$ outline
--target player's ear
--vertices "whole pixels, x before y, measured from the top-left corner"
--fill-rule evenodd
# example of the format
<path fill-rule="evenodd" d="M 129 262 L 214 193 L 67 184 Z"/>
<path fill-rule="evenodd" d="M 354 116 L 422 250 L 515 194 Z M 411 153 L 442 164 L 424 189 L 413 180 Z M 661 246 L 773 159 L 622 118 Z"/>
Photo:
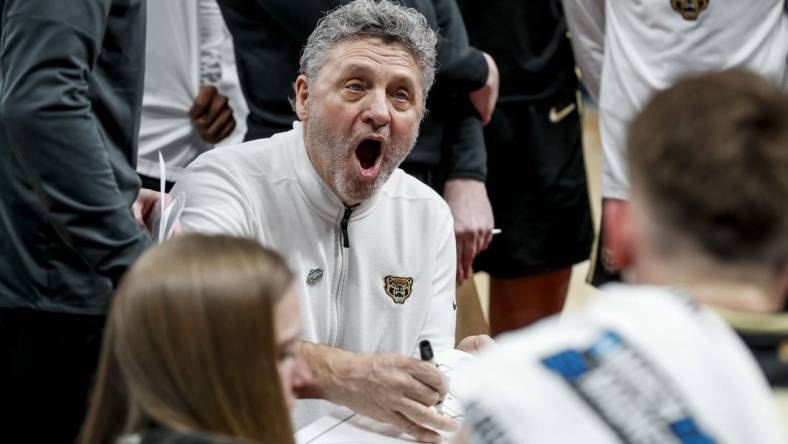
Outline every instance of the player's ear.
<path fill-rule="evenodd" d="M 294 85 L 295 95 L 295 110 L 299 120 L 304 121 L 308 120 L 308 99 L 309 95 L 308 86 L 308 82 L 306 76 L 302 74 L 298 76 Z"/>

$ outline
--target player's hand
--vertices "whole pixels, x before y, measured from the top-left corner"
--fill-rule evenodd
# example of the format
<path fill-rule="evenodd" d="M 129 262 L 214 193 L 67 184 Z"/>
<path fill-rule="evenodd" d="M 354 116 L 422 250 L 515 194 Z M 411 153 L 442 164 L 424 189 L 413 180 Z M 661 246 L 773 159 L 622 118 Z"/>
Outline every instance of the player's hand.
<path fill-rule="evenodd" d="M 481 117 L 483 124 L 486 125 L 490 122 L 499 95 L 500 81 L 498 68 L 493 58 L 488 53 L 482 53 L 488 65 L 488 77 L 485 84 L 479 89 L 470 93 L 469 96 L 471 102 Z"/>
<path fill-rule="evenodd" d="M 394 425 L 423 442 L 439 443 L 442 439 L 436 430 L 455 431 L 460 424 L 449 418 L 439 414 L 431 407 L 444 398 L 448 391 L 448 382 L 443 374 L 432 364 L 412 358 L 398 355 L 378 355 L 354 354 L 352 360 L 341 380 L 336 381 L 339 386 L 326 390 L 327 398 L 371 418 Z"/>
<path fill-rule="evenodd" d="M 137 197 L 132 205 L 132 209 L 135 221 L 139 227 L 150 234 L 152 229 L 148 226 L 148 219 L 155 205 L 158 204 L 162 197 L 161 193 L 150 189 L 146 189 L 142 188 L 139 192 Z M 163 197 L 165 200 L 165 205 L 169 205 L 171 201 L 169 194 L 165 193 Z"/>
<path fill-rule="evenodd" d="M 132 209 L 135 221 L 139 227 L 153 237 L 152 226 L 152 221 L 149 220 L 154 207 L 159 204 L 160 200 L 164 198 L 165 208 L 172 204 L 172 200 L 171 195 L 167 193 L 162 193 L 149 189 L 142 188 L 139 192 L 137 197 L 132 205 Z M 182 233 L 180 225 L 176 223 L 172 236 L 176 236 Z"/>
<path fill-rule="evenodd" d="M 494 220 L 492 210 L 484 183 L 478 180 L 470 179 L 451 179 L 445 182 L 443 196 L 450 208 L 454 219 L 454 229 L 456 238 L 457 258 L 457 282 L 461 283 L 466 279 L 472 277 L 473 272 L 472 267 L 474 257 L 482 251 L 487 248 L 492 238 L 492 230 L 494 226 Z"/>
<path fill-rule="evenodd" d="M 625 200 L 605 198 L 603 202 L 603 217 L 604 237 L 605 241 L 603 247 L 603 264 L 605 268 L 612 272 L 620 272 L 628 267 L 632 264 L 632 257 L 633 238 L 629 221 L 629 203 Z"/>
<path fill-rule="evenodd" d="M 202 85 L 199 90 L 199 94 L 195 99 L 192 106 L 189 111 L 189 115 L 203 140 L 209 143 L 218 143 L 229 135 L 235 127 L 235 121 L 233 116 L 233 112 L 229 105 L 227 97 L 218 92 L 215 86 L 211 85 Z"/>
<path fill-rule="evenodd" d="M 491 337 L 487 335 L 482 334 L 478 335 L 469 336 L 460 341 L 456 348 L 461 351 L 472 354 L 477 354 L 483 348 L 496 343 Z"/>

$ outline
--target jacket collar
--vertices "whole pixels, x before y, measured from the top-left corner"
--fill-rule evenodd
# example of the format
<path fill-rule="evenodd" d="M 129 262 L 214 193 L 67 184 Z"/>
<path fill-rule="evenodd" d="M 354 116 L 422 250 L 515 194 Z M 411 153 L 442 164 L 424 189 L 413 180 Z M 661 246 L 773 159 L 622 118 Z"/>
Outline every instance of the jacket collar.
<path fill-rule="evenodd" d="M 342 217 L 346 208 L 344 204 L 317 172 L 309 157 L 304 141 L 303 123 L 295 120 L 291 134 L 294 139 L 295 150 L 291 150 L 292 165 L 300 188 L 310 207 L 322 216 L 332 221 Z M 382 190 L 379 189 L 373 196 L 357 205 L 354 209 L 350 219 L 352 221 L 362 218 L 371 212 L 378 200 Z"/>

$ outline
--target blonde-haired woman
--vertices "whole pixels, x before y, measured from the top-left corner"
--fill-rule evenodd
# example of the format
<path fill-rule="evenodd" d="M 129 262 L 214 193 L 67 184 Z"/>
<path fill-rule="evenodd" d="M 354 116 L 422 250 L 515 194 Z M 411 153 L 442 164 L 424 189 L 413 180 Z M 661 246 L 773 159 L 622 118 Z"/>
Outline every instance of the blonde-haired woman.
<path fill-rule="evenodd" d="M 289 411 L 295 392 L 310 382 L 309 372 L 295 351 L 295 341 L 300 329 L 297 297 L 292 286 L 293 277 L 280 257 L 252 241 L 222 236 L 186 235 L 157 246 L 141 257 L 124 278 L 115 297 L 108 317 L 97 383 L 80 439 L 81 444 L 114 444 L 118 442 L 161 443 L 201 443 L 224 442 L 293 443 Z"/>

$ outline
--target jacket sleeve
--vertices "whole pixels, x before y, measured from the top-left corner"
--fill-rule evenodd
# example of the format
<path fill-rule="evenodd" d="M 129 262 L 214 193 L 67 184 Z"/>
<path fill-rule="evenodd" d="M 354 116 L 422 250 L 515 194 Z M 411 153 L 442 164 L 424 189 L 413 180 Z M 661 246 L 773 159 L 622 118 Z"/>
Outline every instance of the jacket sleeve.
<path fill-rule="evenodd" d="M 433 4 L 438 22 L 439 39 L 437 44 L 439 69 L 438 73 L 441 82 L 448 83 L 451 88 L 458 92 L 468 93 L 478 89 L 486 83 L 489 70 L 485 59 L 480 50 L 470 46 L 466 30 L 460 10 L 455 0 L 434 0 Z"/>
<path fill-rule="evenodd" d="M 482 123 L 475 110 L 470 103 L 467 97 L 455 97 L 450 100 L 454 108 L 467 111 L 450 111 L 449 121 L 446 126 L 447 132 L 443 148 L 444 152 L 443 157 L 446 161 L 445 167 L 447 180 L 461 178 L 478 180 L 484 182 L 487 175 L 487 154 Z"/>
<path fill-rule="evenodd" d="M 93 107 L 88 86 L 95 63 L 101 51 L 111 0 L 75 0 L 63 1 L 35 0 L 7 0 L 4 4 L 0 53 L 2 80 L 0 87 L 0 122 L 7 134 L 10 149 L 31 181 L 31 186 L 45 209 L 47 218 L 63 241 L 76 251 L 98 273 L 109 278 L 115 283 L 129 264 L 150 242 L 148 237 L 137 225 L 133 219 L 127 196 L 122 195 L 109 157 L 117 155 L 97 117 L 101 110 Z M 131 91 L 127 96 L 136 97 Z"/>
<path fill-rule="evenodd" d="M 454 348 L 454 339 L 456 324 L 456 257 L 455 235 L 453 229 L 453 220 L 448 206 L 442 202 L 442 223 L 438 226 L 434 237 L 435 241 L 432 246 L 435 263 L 432 275 L 432 292 L 425 323 L 419 336 L 413 355 L 418 357 L 418 344 L 425 339 L 431 342 L 433 349 L 436 353 Z"/>
<path fill-rule="evenodd" d="M 172 196 L 175 198 L 183 194 L 186 204 L 179 220 L 183 230 L 187 232 L 196 232 L 212 234 L 227 234 L 233 236 L 263 240 L 263 233 L 258 233 L 256 227 L 260 225 L 253 218 L 254 211 L 249 203 L 251 194 L 245 184 L 238 175 L 212 161 L 216 154 L 215 150 L 200 157 L 191 164 L 172 190 Z"/>
<path fill-rule="evenodd" d="M 581 72 L 583 83 L 597 104 L 599 99 L 602 66 L 604 57 L 605 23 L 605 0 L 563 0 L 563 7 L 568 27 L 571 34 L 571 41 L 577 65 Z"/>
<path fill-rule="evenodd" d="M 438 59 L 440 66 L 436 98 L 444 103 L 438 105 L 446 111 L 446 127 L 448 131 L 443 146 L 446 174 L 446 179 L 467 178 L 486 181 L 487 155 L 481 120 L 466 94 L 481 87 L 486 81 L 488 73 L 487 63 L 481 51 L 470 46 L 466 29 L 458 6 L 455 0 L 434 0 L 434 6 L 439 28 Z"/>

